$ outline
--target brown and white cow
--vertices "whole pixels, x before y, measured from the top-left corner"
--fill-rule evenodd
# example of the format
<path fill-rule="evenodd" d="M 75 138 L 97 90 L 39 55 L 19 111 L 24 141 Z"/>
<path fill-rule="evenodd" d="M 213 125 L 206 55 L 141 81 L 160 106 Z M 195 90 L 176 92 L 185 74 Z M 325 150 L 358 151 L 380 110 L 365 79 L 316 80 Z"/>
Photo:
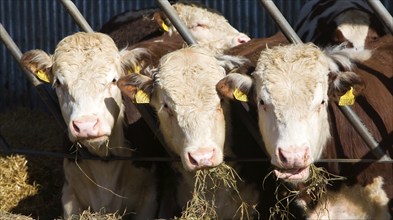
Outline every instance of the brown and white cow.
<path fill-rule="evenodd" d="M 54 54 L 50 55 L 41 50 L 34 50 L 26 52 L 22 58 L 22 63 L 26 69 L 41 79 L 51 83 L 56 91 L 64 121 L 68 126 L 68 133 L 70 141 L 76 146 L 85 148 L 92 154 L 104 160 L 76 160 L 64 159 L 65 182 L 63 187 L 62 198 L 64 217 L 67 218 L 74 214 L 78 214 L 89 208 L 96 213 L 102 209 L 110 213 L 116 212 L 140 219 L 151 219 L 155 217 L 155 211 L 157 207 L 155 183 L 155 176 L 152 170 L 135 167 L 130 160 L 105 161 L 107 156 L 132 156 L 132 150 L 126 143 L 123 132 L 123 108 L 121 92 L 116 84 L 119 78 L 125 75 L 125 70 L 136 64 L 136 59 L 143 51 L 137 50 L 129 51 L 125 50 L 119 51 L 112 39 L 107 35 L 99 33 L 84 33 L 80 32 L 69 36 L 60 41 L 55 50 Z"/>
<path fill-rule="evenodd" d="M 215 52 L 220 53 L 230 48 L 251 40 L 247 35 L 238 31 L 218 12 L 199 4 L 182 1 L 172 5 L 178 14 L 181 20 L 190 31 L 194 37 L 198 44 Z M 120 48 L 133 45 L 137 43 L 159 37 L 166 32 L 171 35 L 177 32 L 174 26 L 167 20 L 169 20 L 161 9 L 148 9 L 146 10 L 125 12 L 113 18 L 104 25 L 100 31 L 102 31 L 112 37 L 116 43 Z"/>
<path fill-rule="evenodd" d="M 171 151 L 180 156 L 182 165 L 174 163 L 174 169 L 181 174 L 177 184 L 177 202 L 179 207 L 185 207 L 186 203 L 190 200 L 195 180 L 195 170 L 214 167 L 222 163 L 224 156 L 231 155 L 230 144 L 230 126 L 228 119 L 230 115 L 228 103 L 222 101 L 216 91 L 216 83 L 225 76 L 226 72 L 223 66 L 233 66 L 245 61 L 235 57 L 224 56 L 217 60 L 211 51 L 198 47 L 188 47 L 165 55 L 160 61 L 158 68 L 150 73 L 145 75 L 133 73 L 122 78 L 118 84 L 124 94 L 134 100 L 143 92 L 144 96 L 148 96 L 150 105 L 156 110 L 160 125 L 160 129 Z M 239 205 L 226 189 L 220 189 L 216 197 L 217 212 L 220 219 L 233 218 Z M 258 194 L 253 185 L 241 185 L 239 190 L 243 199 L 250 203 L 257 203 Z"/>
<path fill-rule="evenodd" d="M 257 105 L 260 131 L 273 165 L 276 166 L 275 172 L 276 176 L 290 182 L 296 183 L 305 181 L 309 175 L 309 165 L 319 159 L 322 155 L 326 158 L 374 158 L 366 145 L 342 114 L 334 102 L 352 87 L 357 98 L 354 108 L 381 144 L 382 151 L 391 152 L 392 141 L 390 137 L 393 128 L 392 115 L 388 107 L 392 100 L 391 85 L 387 84 L 388 79 L 392 77 L 392 35 L 380 39 L 373 46 L 373 56 L 368 60 L 360 63 L 356 69 L 356 73 L 349 71 L 351 64 L 350 58 L 362 60 L 366 60 L 368 51 L 356 52 L 350 49 L 328 50 L 324 52 L 312 44 L 279 46 L 262 51 L 254 73 L 250 76 L 235 74 L 230 74 L 220 82 L 218 89 L 224 94 L 231 98 L 233 89 L 238 88 L 245 93 L 249 93 L 250 97 Z M 347 177 L 346 183 L 355 190 L 357 186 L 368 187 L 372 184 L 376 185 L 378 189 L 370 190 L 375 195 L 368 195 L 362 198 L 378 198 L 361 204 L 355 202 L 349 198 L 340 200 L 345 202 L 352 201 L 361 211 L 351 211 L 349 207 L 340 202 L 335 206 L 330 206 L 328 211 L 331 218 L 342 218 L 349 215 L 353 218 L 373 218 L 390 216 L 387 201 L 392 198 L 392 164 L 360 164 L 342 164 L 329 167 L 328 171 Z M 366 206 L 377 207 L 383 213 L 367 212 Z M 335 195 L 344 196 L 346 191 L 345 186 Z M 309 210 L 310 217 L 316 213 Z M 329 141 L 331 129 L 333 139 Z M 347 69 L 344 73 L 339 69 Z M 386 97 L 385 101 L 378 97 Z M 365 187 L 360 193 L 367 191 Z M 341 212 L 335 212 L 339 207 Z M 362 93 L 361 87 L 365 87 Z"/>
<path fill-rule="evenodd" d="M 302 8 L 295 26 L 295 28 L 300 38 L 305 42 L 313 42 L 318 45 L 324 47 L 329 45 L 345 43 L 349 47 L 359 50 L 368 49 L 368 44 L 373 42 L 380 37 L 386 34 L 386 30 L 384 29 L 383 25 L 365 0 L 348 0 L 344 1 L 338 0 L 328 0 L 324 1 L 316 0 L 310 0 Z"/>
<path fill-rule="evenodd" d="M 173 5 L 178 14 L 180 18 L 185 24 L 192 34 L 200 46 L 207 48 L 217 54 L 220 54 L 224 51 L 228 49 L 244 43 L 249 41 L 251 39 L 245 34 L 240 32 L 232 26 L 229 23 L 220 13 L 211 9 L 195 3 L 180 2 Z M 173 26 L 170 26 L 170 29 L 175 30 Z"/>

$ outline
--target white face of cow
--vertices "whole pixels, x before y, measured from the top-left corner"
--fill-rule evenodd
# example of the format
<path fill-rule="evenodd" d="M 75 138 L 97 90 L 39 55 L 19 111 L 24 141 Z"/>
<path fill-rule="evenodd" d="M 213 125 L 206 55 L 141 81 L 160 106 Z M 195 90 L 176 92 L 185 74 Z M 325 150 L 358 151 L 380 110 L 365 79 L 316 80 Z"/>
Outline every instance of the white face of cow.
<path fill-rule="evenodd" d="M 235 91 L 237 90 L 252 97 L 258 109 L 259 127 L 266 149 L 271 159 L 271 163 L 276 167 L 274 171 L 277 177 L 289 181 L 296 182 L 305 180 L 309 175 L 309 165 L 320 158 L 323 149 L 330 136 L 327 106 L 329 89 L 329 96 L 335 99 L 352 89 L 358 93 L 363 85 L 362 78 L 355 73 L 350 71 L 354 60 L 359 61 L 367 60 L 371 55 L 369 50 L 359 51 L 338 46 L 321 51 L 316 45 L 311 44 L 278 46 L 271 49 L 266 49 L 261 52 L 255 71 L 251 77 L 244 74 L 232 73 L 223 78 L 217 85 L 217 90 L 223 97 L 236 98 Z"/>
<path fill-rule="evenodd" d="M 116 84 L 117 80 L 124 75 L 122 68 L 122 58 L 126 55 L 131 57 L 125 63 L 131 62 L 133 59 L 131 52 L 123 51 L 119 52 L 112 39 L 107 35 L 96 33 L 77 33 L 63 39 L 57 46 L 55 52 L 51 57 L 44 52 L 39 50 L 34 50 L 26 53 L 23 58 L 24 65 L 34 73 L 38 70 L 45 71 L 53 85 L 57 94 L 62 114 L 65 122 L 68 126 L 69 139 L 73 142 L 79 142 L 96 154 L 100 155 L 107 152 L 107 149 L 99 148 L 110 139 L 118 141 L 114 144 L 120 145 L 122 132 L 122 100 L 121 92 Z M 117 128 L 116 136 L 112 135 L 115 128 Z"/>
<path fill-rule="evenodd" d="M 189 5 L 178 3 L 174 5 L 174 7 L 178 13 L 179 16 L 189 29 L 195 38 L 199 45 L 217 53 L 221 53 L 226 50 L 233 47 L 238 45 L 249 41 L 250 39 L 246 34 L 241 33 L 228 23 L 228 22 L 222 15 L 194 5 Z"/>
<path fill-rule="evenodd" d="M 306 179 L 309 174 L 309 165 L 319 158 L 326 141 L 330 135 L 329 130 L 327 111 L 327 103 L 328 75 L 329 71 L 327 63 L 323 55 L 322 51 L 312 46 L 290 46 L 288 47 L 278 47 L 262 52 L 261 56 L 258 61 L 257 67 L 254 73 L 256 100 L 258 104 L 259 126 L 266 148 L 271 158 L 271 163 L 276 166 L 275 173 L 277 177 L 291 181 L 302 180 Z"/>
<path fill-rule="evenodd" d="M 116 84 L 117 80 L 123 75 L 122 73 L 120 57 L 118 49 L 110 38 L 106 36 L 97 34 L 91 35 L 74 35 L 63 40 L 59 43 L 53 56 L 53 65 L 52 69 L 53 77 L 53 82 L 59 101 L 63 117 L 68 127 L 70 141 L 78 141 L 87 146 L 98 147 L 108 140 L 113 128 L 122 108 L 122 102 L 121 93 Z"/>
<path fill-rule="evenodd" d="M 291 181 L 303 181 L 309 176 L 309 165 L 319 158 L 326 141 L 330 137 L 327 110 L 327 96 L 329 68 L 322 52 L 317 48 L 309 45 L 307 46 L 290 46 L 278 47 L 262 52 L 257 65 L 255 72 L 253 73 L 255 81 L 256 102 L 258 105 L 259 127 L 267 150 L 271 158 L 271 163 L 276 166 L 275 173 L 277 177 Z"/>
<path fill-rule="evenodd" d="M 216 83 L 225 76 L 225 71 L 223 67 L 219 66 L 215 58 L 210 54 L 204 50 L 195 48 L 187 48 L 169 54 L 161 59 L 159 69 L 155 76 L 156 80 L 151 103 L 157 112 L 160 123 L 160 128 L 167 143 L 172 150 L 181 157 L 184 168 L 188 170 L 194 170 L 205 167 L 210 167 L 219 165 L 223 160 L 223 151 L 226 131 L 224 114 L 225 108 L 222 104 L 215 88 Z"/>
<path fill-rule="evenodd" d="M 357 10 L 350 10 L 339 15 L 336 19 L 337 24 L 336 37 L 338 41 L 350 43 L 352 47 L 358 50 L 363 50 L 365 46 L 366 41 L 369 34 L 370 19 L 368 14 L 364 12 Z"/>

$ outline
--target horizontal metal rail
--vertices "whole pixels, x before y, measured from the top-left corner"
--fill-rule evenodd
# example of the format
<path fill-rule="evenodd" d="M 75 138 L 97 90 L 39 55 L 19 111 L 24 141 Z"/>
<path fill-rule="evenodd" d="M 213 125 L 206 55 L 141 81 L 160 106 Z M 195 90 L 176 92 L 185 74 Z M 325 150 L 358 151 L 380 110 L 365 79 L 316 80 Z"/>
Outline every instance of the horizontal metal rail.
<path fill-rule="evenodd" d="M 379 147 L 379 144 L 368 130 L 364 124 L 351 107 L 347 106 L 339 106 L 341 110 L 361 137 L 363 139 L 376 158 L 383 160 L 392 159 L 384 153 Z M 276 6 L 272 0 L 259 0 L 263 6 L 268 12 L 273 19 L 290 42 L 300 44 L 302 43 L 301 39 L 297 35 L 296 33 L 286 20 L 280 11 Z"/>

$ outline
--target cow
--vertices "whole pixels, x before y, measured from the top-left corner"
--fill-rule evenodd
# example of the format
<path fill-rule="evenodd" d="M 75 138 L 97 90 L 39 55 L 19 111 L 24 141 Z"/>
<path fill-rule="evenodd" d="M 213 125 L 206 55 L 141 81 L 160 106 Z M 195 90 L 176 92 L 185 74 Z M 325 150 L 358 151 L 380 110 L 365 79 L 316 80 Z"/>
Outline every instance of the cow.
<path fill-rule="evenodd" d="M 251 40 L 246 34 L 240 32 L 230 25 L 228 21 L 218 12 L 204 6 L 205 5 L 184 1 L 179 1 L 173 5 L 181 20 L 190 31 L 197 43 L 217 53 L 221 53 L 230 48 Z M 104 32 L 113 38 L 119 48 L 133 45 L 137 43 L 161 36 L 165 33 L 171 34 L 177 33 L 176 29 L 170 22 L 163 11 L 159 9 L 147 9 L 139 11 L 128 11 L 116 16 L 101 27 L 100 32 Z"/>
<path fill-rule="evenodd" d="M 231 155 L 230 125 L 229 120 L 230 115 L 228 103 L 222 102 L 215 89 L 216 83 L 225 76 L 226 72 L 225 68 L 231 69 L 245 61 L 237 57 L 223 56 L 216 58 L 213 52 L 198 46 L 191 46 L 169 53 L 160 59 L 158 68 L 142 74 L 132 73 L 120 79 L 118 85 L 124 94 L 132 100 L 136 100 L 142 93 L 144 97 L 148 97 L 149 104 L 155 109 L 164 139 L 171 151 L 181 159 L 181 164 L 173 162 L 173 168 L 179 175 L 177 182 L 177 203 L 180 208 L 185 206 L 190 199 L 195 181 L 194 176 L 197 170 L 218 166 L 223 162 L 223 158 Z M 234 200 L 227 189 L 220 189 L 215 196 L 218 218 L 223 219 L 233 218 L 239 205 L 238 201 Z M 256 204 L 258 197 L 258 193 L 252 184 L 240 184 L 239 189 L 242 198 L 249 203 Z"/>
<path fill-rule="evenodd" d="M 368 47 L 368 44 L 371 43 L 380 37 L 386 34 L 387 32 L 383 25 L 369 6 L 365 0 L 346 0 L 348 1 L 330 0 L 325 1 L 317 0 L 310 0 L 302 8 L 295 26 L 295 29 L 300 38 L 305 42 L 313 42 L 318 45 L 324 47 L 330 45 L 337 45 L 342 43 L 346 43 L 347 47 L 355 48 L 361 50 Z"/>
<path fill-rule="evenodd" d="M 392 101 L 392 87 L 388 82 L 392 75 L 392 36 L 388 35 L 378 39 L 370 45 L 372 56 L 368 59 L 370 51 L 359 51 L 339 46 L 322 51 L 311 43 L 303 45 L 284 45 L 262 50 L 252 76 L 241 74 L 230 74 L 220 81 L 217 87 L 220 94 L 233 99 L 233 91 L 237 88 L 250 97 L 250 102 L 255 103 L 258 114 L 259 128 L 272 163 L 275 167 L 274 172 L 277 177 L 293 184 L 295 188 L 305 182 L 310 175 L 309 166 L 320 158 L 374 158 L 369 149 L 340 111 L 336 103 L 345 94 L 357 96 L 353 108 L 370 130 L 380 144 L 382 151 L 392 155 L 392 142 L 393 118 L 388 106 Z M 327 206 L 322 203 L 315 209 L 302 202 L 306 210 L 306 216 L 313 217 L 317 213 L 334 218 L 354 218 L 389 219 L 392 211 L 392 165 L 386 163 L 364 164 L 345 164 L 329 163 L 326 167 L 329 172 L 347 177 L 347 181 L 329 189 Z M 363 195 L 363 199 L 371 198 L 361 203 L 356 197 L 345 197 L 349 192 Z M 353 67 L 351 59 L 357 60 L 357 67 Z M 357 211 L 350 211 L 352 206 L 357 206 Z M 368 207 L 379 212 L 371 212 Z M 385 101 L 377 97 L 386 97 Z"/>
<path fill-rule="evenodd" d="M 79 159 L 64 159 L 63 165 L 65 180 L 62 191 L 62 202 L 64 219 L 90 208 L 94 212 L 103 211 L 113 213 L 125 214 L 125 217 L 135 217 L 135 219 L 154 219 L 157 207 L 156 182 L 154 167 L 150 169 L 136 167 L 131 160 L 106 160 L 111 156 L 121 156 L 128 157 L 132 156 L 133 147 L 141 146 L 129 146 L 125 140 L 123 131 L 124 117 L 121 92 L 116 84 L 119 78 L 125 75 L 126 70 L 135 65 L 137 57 L 145 52 L 140 50 L 123 50 L 119 51 L 114 42 L 109 36 L 101 33 L 86 33 L 80 32 L 66 37 L 59 42 L 53 55 L 40 50 L 32 50 L 23 54 L 21 61 L 26 70 L 32 73 L 42 80 L 52 84 L 57 94 L 62 115 L 67 127 L 69 140 L 78 148 L 88 149 L 91 155 L 96 156 L 99 160 Z M 134 139 L 138 138 L 140 134 L 134 134 Z"/>

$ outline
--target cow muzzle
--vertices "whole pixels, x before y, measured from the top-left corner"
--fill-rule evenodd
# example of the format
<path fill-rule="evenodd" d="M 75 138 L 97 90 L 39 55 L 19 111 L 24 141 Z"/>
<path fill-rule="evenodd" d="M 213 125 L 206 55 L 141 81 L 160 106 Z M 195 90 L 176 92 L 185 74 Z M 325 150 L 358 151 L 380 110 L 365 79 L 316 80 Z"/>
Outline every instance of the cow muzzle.
<path fill-rule="evenodd" d="M 186 153 L 184 160 L 184 165 L 188 170 L 192 170 L 192 171 L 200 169 L 214 167 L 218 165 L 223 161 L 222 154 L 218 153 L 216 149 L 214 148 L 203 148 L 205 149 L 200 149 L 195 151 Z"/>
<path fill-rule="evenodd" d="M 291 147 L 285 149 L 278 147 L 275 154 L 276 164 L 277 168 L 273 171 L 278 178 L 290 181 L 303 181 L 309 177 L 309 168 L 311 161 L 308 147 Z"/>
<path fill-rule="evenodd" d="M 248 36 L 242 33 L 240 33 L 240 34 L 232 39 L 232 45 L 233 47 L 247 42 L 251 40 Z"/>
<path fill-rule="evenodd" d="M 70 132 L 73 138 L 77 140 L 86 140 L 96 142 L 106 141 L 108 135 L 104 134 L 106 133 L 101 130 L 101 122 L 97 116 L 93 116 L 85 115 L 87 116 L 82 116 L 75 119 L 70 122 L 69 127 Z"/>

